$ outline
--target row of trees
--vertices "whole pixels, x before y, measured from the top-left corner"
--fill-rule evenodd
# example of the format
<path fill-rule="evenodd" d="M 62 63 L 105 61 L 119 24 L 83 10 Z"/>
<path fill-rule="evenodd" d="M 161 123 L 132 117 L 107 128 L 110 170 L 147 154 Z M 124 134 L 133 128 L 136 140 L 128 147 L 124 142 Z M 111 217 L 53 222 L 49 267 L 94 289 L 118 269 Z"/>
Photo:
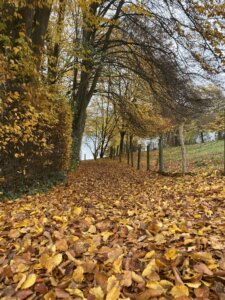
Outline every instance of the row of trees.
<path fill-rule="evenodd" d="M 216 134 L 218 139 L 222 139 L 224 130 L 224 115 L 223 111 L 218 111 L 218 107 L 221 107 L 225 100 L 221 90 L 211 86 L 209 90 L 211 93 L 211 101 L 210 110 L 204 110 L 204 114 L 195 112 L 187 118 L 181 119 L 181 122 L 174 122 L 172 118 L 162 116 L 154 107 L 149 118 L 145 116 L 145 107 L 144 103 L 135 107 L 126 106 L 125 110 L 120 111 L 112 100 L 101 98 L 94 99 L 88 110 L 88 115 L 85 133 L 85 142 L 91 151 L 94 159 L 101 158 L 105 156 L 111 156 L 112 148 L 115 155 L 120 156 L 126 153 L 128 148 L 132 152 L 138 149 L 138 146 L 143 140 L 151 138 L 154 142 L 153 148 L 159 148 L 161 154 L 162 152 L 160 148 L 165 147 L 181 146 L 183 174 L 188 171 L 187 166 L 186 144 L 193 144 L 199 142 L 204 143 L 208 134 Z M 127 114 L 129 117 L 134 114 L 133 118 L 126 118 Z M 159 154 L 159 165 L 162 158 Z M 137 99 L 141 102 L 141 96 Z M 138 114 L 140 108 L 140 119 Z M 134 96 L 134 91 L 131 92 Z M 98 106 L 99 110 L 95 108 Z"/>
<path fill-rule="evenodd" d="M 212 97 L 209 93 L 199 92 L 200 79 L 205 81 L 209 79 L 210 74 L 216 74 L 224 70 L 223 51 L 223 21 L 224 5 L 215 1 L 205 1 L 204 6 L 193 0 L 176 0 L 172 1 L 154 0 L 133 1 L 123 0 L 47 0 L 2 0 L 0 4 L 0 54 L 1 58 L 0 89 L 0 104 L 1 116 L 0 133 L 1 169 L 4 181 L 10 181 L 12 172 L 18 178 L 24 178 L 29 173 L 31 177 L 44 173 L 63 171 L 77 164 L 86 122 L 88 105 L 97 98 L 101 105 L 94 105 L 93 113 L 97 119 L 103 114 L 103 118 L 108 125 L 107 131 L 113 130 L 116 123 L 121 129 L 121 145 L 123 142 L 124 128 L 128 126 L 132 133 L 141 136 L 152 135 L 163 131 L 177 122 L 181 123 L 192 114 L 202 111 L 202 107 L 210 109 Z M 105 140 L 95 152 L 102 156 L 109 142 Z M 115 112 L 111 119 L 111 108 Z M 99 129 L 95 126 L 97 131 L 101 130 L 104 136 L 103 128 Z"/>

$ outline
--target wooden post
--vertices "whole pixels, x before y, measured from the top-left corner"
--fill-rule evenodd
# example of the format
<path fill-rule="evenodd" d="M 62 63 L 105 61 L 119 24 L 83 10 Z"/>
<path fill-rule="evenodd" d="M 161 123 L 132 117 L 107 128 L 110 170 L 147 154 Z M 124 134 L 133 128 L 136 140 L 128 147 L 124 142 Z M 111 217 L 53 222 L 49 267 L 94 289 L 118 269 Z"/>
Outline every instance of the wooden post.
<path fill-rule="evenodd" d="M 84 159 L 86 162 L 86 154 L 84 154 Z"/>
<path fill-rule="evenodd" d="M 139 145 L 138 150 L 138 157 L 137 166 L 137 170 L 140 170 L 141 154 L 141 145 Z"/>
<path fill-rule="evenodd" d="M 113 147 L 111 145 L 110 150 L 110 159 L 114 158 L 113 157 Z"/>
<path fill-rule="evenodd" d="M 119 145 L 117 145 L 116 154 L 117 157 L 119 157 Z"/>
<path fill-rule="evenodd" d="M 130 149 L 130 156 L 131 162 L 131 166 L 134 167 L 134 163 L 133 150 L 133 144 Z"/>
<path fill-rule="evenodd" d="M 122 156 L 123 150 L 122 152 L 120 146 L 119 148 L 119 160 L 120 164 L 122 160 Z"/>
<path fill-rule="evenodd" d="M 116 150 L 114 146 L 113 148 L 113 159 L 117 158 L 116 157 Z"/>
<path fill-rule="evenodd" d="M 179 136 L 181 148 L 182 160 L 182 173 L 183 175 L 187 173 L 187 154 L 185 145 L 184 136 L 184 123 L 181 123 L 179 126 Z"/>
<path fill-rule="evenodd" d="M 159 140 L 159 173 L 162 174 L 163 174 L 164 170 L 164 166 L 163 153 L 163 136 L 161 133 Z"/>
<path fill-rule="evenodd" d="M 147 171 L 150 171 L 150 144 L 148 144 L 147 147 Z"/>
<path fill-rule="evenodd" d="M 129 166 L 130 162 L 130 153 L 128 145 L 127 146 L 127 151 L 126 149 L 127 153 L 127 163 Z"/>

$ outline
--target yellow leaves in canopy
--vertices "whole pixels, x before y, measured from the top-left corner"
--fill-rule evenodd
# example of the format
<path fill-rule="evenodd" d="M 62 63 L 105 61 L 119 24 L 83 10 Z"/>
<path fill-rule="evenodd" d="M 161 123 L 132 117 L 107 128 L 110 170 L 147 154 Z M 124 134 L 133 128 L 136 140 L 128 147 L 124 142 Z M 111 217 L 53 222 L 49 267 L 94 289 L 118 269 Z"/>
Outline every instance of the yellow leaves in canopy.
<path fill-rule="evenodd" d="M 14 54 L 19 54 L 17 53 L 21 51 L 21 47 L 14 47 L 13 50 Z"/>
<path fill-rule="evenodd" d="M 22 284 L 21 289 L 27 289 L 31 287 L 35 284 L 37 277 L 35 274 L 29 274 L 26 279 L 24 283 Z"/>
<path fill-rule="evenodd" d="M 40 260 L 40 265 L 44 268 L 46 268 L 48 273 L 52 272 L 62 261 L 62 254 L 60 253 L 53 256 L 51 256 L 46 253 L 45 253 L 41 255 Z"/>
<path fill-rule="evenodd" d="M 176 299 L 177 298 L 186 296 L 187 298 L 189 295 L 189 291 L 187 287 L 183 285 L 178 285 L 180 286 L 174 286 L 171 290 L 171 292 L 170 292 L 172 296 Z"/>
<path fill-rule="evenodd" d="M 74 281 L 78 283 L 81 283 L 84 279 L 84 270 L 82 266 L 78 266 L 76 269 L 75 271 L 74 269 L 73 275 L 73 277 L 72 275 Z"/>

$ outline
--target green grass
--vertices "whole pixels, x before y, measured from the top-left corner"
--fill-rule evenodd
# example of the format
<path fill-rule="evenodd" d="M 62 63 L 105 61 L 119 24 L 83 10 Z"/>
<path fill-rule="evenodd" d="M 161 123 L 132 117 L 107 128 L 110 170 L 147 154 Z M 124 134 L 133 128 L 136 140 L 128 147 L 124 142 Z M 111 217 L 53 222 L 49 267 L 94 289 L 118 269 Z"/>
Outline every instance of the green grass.
<path fill-rule="evenodd" d="M 193 172 L 197 172 L 201 170 L 222 170 L 223 166 L 224 146 L 224 141 L 218 141 L 214 142 L 210 142 L 199 144 L 187 145 L 187 154 L 189 167 L 189 171 Z M 164 154 L 165 172 L 181 172 L 181 151 L 180 147 L 168 147 L 164 149 Z M 158 150 L 154 150 L 150 152 L 151 162 L 151 169 L 157 172 L 158 168 Z M 141 156 L 141 169 L 146 169 L 146 152 L 143 152 Z M 137 155 L 135 152 L 134 157 L 134 167 L 137 163 Z M 125 163 L 126 159 L 124 156 L 123 160 Z"/>
<path fill-rule="evenodd" d="M 210 142 L 198 144 L 191 145 L 187 145 L 187 151 L 189 159 L 193 159 L 198 158 L 202 156 L 205 156 L 219 154 L 223 154 L 224 141 L 217 141 L 215 142 Z M 181 152 L 180 147 L 175 147 L 171 148 L 165 148 L 165 157 L 167 157 L 173 160 L 181 159 Z"/>

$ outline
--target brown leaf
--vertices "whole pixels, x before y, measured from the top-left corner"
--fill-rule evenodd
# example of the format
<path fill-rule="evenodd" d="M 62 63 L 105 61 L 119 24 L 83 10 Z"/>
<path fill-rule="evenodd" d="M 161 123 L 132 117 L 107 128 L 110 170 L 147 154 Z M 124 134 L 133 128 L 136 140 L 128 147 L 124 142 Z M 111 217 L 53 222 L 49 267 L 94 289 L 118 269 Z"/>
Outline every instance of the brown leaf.
<path fill-rule="evenodd" d="M 208 268 L 204 263 L 200 263 L 198 265 L 197 263 L 194 267 L 194 270 L 199 273 L 201 274 L 205 274 L 211 276 L 213 275 L 213 272 L 210 270 Z"/>
<path fill-rule="evenodd" d="M 157 290 L 153 289 L 147 289 L 147 290 L 141 293 L 136 295 L 135 299 L 138 300 L 147 300 L 152 298 L 161 296 L 162 295 L 162 291 Z"/>
<path fill-rule="evenodd" d="M 22 290 L 16 293 L 17 300 L 18 299 L 23 300 L 30 296 L 32 293 L 33 295 L 33 291 L 31 290 L 23 290 L 22 292 Z"/>

